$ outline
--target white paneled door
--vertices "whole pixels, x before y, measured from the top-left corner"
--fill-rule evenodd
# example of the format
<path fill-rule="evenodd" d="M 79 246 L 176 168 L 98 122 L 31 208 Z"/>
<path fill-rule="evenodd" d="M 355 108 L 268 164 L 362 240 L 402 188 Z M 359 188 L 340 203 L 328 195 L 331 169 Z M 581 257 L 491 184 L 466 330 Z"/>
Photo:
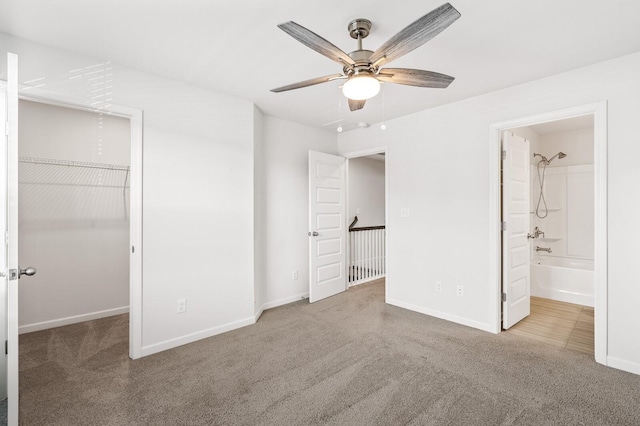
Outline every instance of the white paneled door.
<path fill-rule="evenodd" d="M 530 227 L 530 151 L 528 141 L 507 131 L 503 135 L 502 148 L 504 152 L 502 164 L 502 219 L 504 223 L 502 237 L 503 257 L 502 261 L 503 315 L 502 321 L 504 329 L 508 329 L 530 314 L 530 251 L 528 235 Z"/>
<path fill-rule="evenodd" d="M 337 156 L 313 151 L 309 151 L 309 269 L 309 298 L 311 303 L 318 301 L 346 290 L 346 206 L 346 191 L 345 158 Z"/>

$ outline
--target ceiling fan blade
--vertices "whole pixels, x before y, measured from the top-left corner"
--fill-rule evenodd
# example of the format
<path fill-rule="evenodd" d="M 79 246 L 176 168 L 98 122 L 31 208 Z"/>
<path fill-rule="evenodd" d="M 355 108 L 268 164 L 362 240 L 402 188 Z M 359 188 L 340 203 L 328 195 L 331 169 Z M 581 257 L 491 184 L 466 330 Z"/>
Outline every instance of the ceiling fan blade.
<path fill-rule="evenodd" d="M 376 76 L 380 81 L 399 84 L 422 87 L 435 88 L 447 88 L 455 78 L 447 75 L 425 70 L 398 68 L 386 68 L 381 70 Z"/>
<path fill-rule="evenodd" d="M 358 100 L 348 99 L 349 108 L 351 112 L 362 109 L 364 107 L 366 100 Z"/>
<path fill-rule="evenodd" d="M 325 39 L 304 27 L 292 21 L 291 21 L 278 25 L 278 27 L 297 40 L 308 47 L 329 58 L 343 65 L 354 66 L 354 61 L 346 53 Z"/>
<path fill-rule="evenodd" d="M 369 61 L 378 66 L 396 59 L 404 55 L 417 48 L 431 39 L 444 30 L 461 16 L 459 12 L 452 6 L 448 2 L 420 18 L 405 28 L 390 39 L 374 52 Z"/>
<path fill-rule="evenodd" d="M 335 79 L 347 78 L 341 74 L 332 74 L 334 75 L 325 76 L 303 81 L 274 89 L 271 90 L 272 92 L 277 93 L 290 90 L 306 87 L 314 85 L 331 81 Z"/>

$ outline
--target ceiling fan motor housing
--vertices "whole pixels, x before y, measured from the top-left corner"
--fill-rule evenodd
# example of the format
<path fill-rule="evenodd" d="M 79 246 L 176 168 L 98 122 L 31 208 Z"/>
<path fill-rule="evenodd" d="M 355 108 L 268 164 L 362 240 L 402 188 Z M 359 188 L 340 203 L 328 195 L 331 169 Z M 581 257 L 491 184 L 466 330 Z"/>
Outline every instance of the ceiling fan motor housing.
<path fill-rule="evenodd" d="M 365 72 L 375 74 L 376 70 L 371 65 L 370 58 L 374 51 L 366 50 L 357 50 L 348 54 L 350 58 L 352 58 L 354 62 L 354 67 L 344 67 L 343 71 L 346 76 L 355 75 Z"/>

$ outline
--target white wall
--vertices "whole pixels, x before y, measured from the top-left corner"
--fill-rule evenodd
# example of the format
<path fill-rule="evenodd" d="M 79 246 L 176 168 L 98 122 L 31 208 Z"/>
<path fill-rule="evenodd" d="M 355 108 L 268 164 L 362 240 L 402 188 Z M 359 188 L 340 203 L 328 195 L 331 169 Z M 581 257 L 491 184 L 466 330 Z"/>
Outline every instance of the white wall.
<path fill-rule="evenodd" d="M 19 256 L 22 266 L 33 265 L 38 271 L 35 276 L 21 279 L 19 289 L 19 323 L 21 332 L 33 331 L 129 311 L 129 191 L 123 192 L 127 172 L 26 163 L 20 163 L 19 176 Z M 19 119 L 19 156 L 128 166 L 130 161 L 130 124 L 128 119 L 20 100 Z"/>
<path fill-rule="evenodd" d="M 550 158 L 559 152 L 563 152 L 567 154 L 566 158 L 553 160 L 550 167 L 594 164 L 594 132 L 593 127 L 583 129 L 561 132 L 550 133 L 541 135 L 540 144 L 541 153 L 548 158 Z"/>
<path fill-rule="evenodd" d="M 349 208 L 348 217 L 348 221 L 350 224 L 354 217 L 358 215 L 358 221 L 355 227 L 378 226 L 385 225 L 385 166 L 384 157 L 380 160 L 364 157 L 357 157 L 349 160 L 348 183 L 349 184 L 348 193 L 349 198 L 348 203 Z"/>
<path fill-rule="evenodd" d="M 263 125 L 264 129 L 263 176 L 261 180 L 266 196 L 265 246 L 263 253 L 266 270 L 264 289 L 264 309 L 295 301 L 308 296 L 309 277 L 308 256 L 309 251 L 308 222 L 308 151 L 311 150 L 336 154 L 336 133 L 316 129 L 271 117 L 264 117 Z M 298 270 L 298 279 L 292 279 L 293 270 Z"/>
<path fill-rule="evenodd" d="M 49 90 L 84 99 L 92 99 L 96 74 L 88 74 L 98 69 L 112 83 L 101 92 L 115 104 L 139 108 L 144 111 L 143 205 L 143 288 L 142 333 L 143 355 L 252 323 L 254 319 L 253 174 L 254 109 L 252 103 L 91 58 L 72 55 L 24 40 L 0 34 L 0 43 L 3 47 L 0 68 L 6 70 L 6 51 L 18 53 L 20 62 L 20 81 Z M 179 298 L 187 298 L 187 313 L 176 314 L 176 305 Z"/>
<path fill-rule="evenodd" d="M 389 175 L 388 260 L 388 302 L 483 329 L 493 330 L 496 313 L 488 307 L 496 305 L 488 249 L 495 236 L 489 232 L 494 219 L 489 217 L 490 175 L 497 172 L 490 169 L 490 125 L 503 121 L 606 100 L 608 105 L 608 362 L 626 370 L 640 372 L 640 339 L 636 338 L 640 321 L 640 287 L 633 284 L 640 281 L 640 270 L 636 267 L 640 254 L 640 246 L 632 242 L 640 240 L 640 198 L 628 196 L 637 192 L 640 170 L 637 159 L 640 155 L 636 125 L 640 110 L 640 54 L 635 54 L 414 114 L 391 121 L 384 132 L 373 126 L 367 129 L 338 135 L 338 144 L 340 153 L 354 152 L 375 146 L 388 145 L 387 171 Z M 465 297 L 455 297 L 455 285 L 464 285 Z M 443 293 L 435 293 L 435 281 L 443 281 Z M 410 208 L 410 217 L 400 218 L 400 208 Z M 429 236 L 416 240 L 415 235 Z"/>

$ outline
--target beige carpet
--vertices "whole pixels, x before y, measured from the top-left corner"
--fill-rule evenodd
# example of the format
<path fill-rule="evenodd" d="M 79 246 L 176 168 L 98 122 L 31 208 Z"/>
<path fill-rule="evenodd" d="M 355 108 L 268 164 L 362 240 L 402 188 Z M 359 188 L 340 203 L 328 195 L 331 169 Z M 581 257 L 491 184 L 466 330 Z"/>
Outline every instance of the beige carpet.
<path fill-rule="evenodd" d="M 22 425 L 302 425 L 312 424 L 359 425 L 640 425 L 640 377 L 598 365 L 588 356 L 505 333 L 494 335 L 383 304 L 384 282 L 359 286 L 345 293 L 311 305 L 306 300 L 264 312 L 258 324 L 135 361 L 127 358 L 127 316 L 118 316 L 21 336 L 21 389 L 20 412 Z"/>

